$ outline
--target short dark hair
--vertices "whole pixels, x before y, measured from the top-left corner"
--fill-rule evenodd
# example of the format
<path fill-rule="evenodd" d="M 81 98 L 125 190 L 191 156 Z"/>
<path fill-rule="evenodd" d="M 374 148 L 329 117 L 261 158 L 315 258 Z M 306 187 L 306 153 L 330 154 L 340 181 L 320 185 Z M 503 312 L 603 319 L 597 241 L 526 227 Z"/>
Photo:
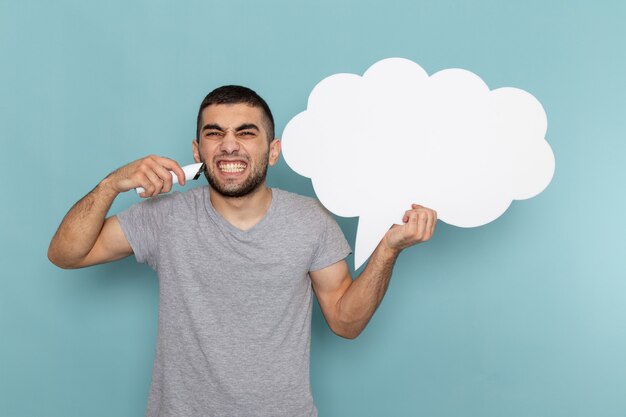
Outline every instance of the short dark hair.
<path fill-rule="evenodd" d="M 235 85 L 226 85 L 215 89 L 208 94 L 201 103 L 198 113 L 197 120 L 196 140 L 199 141 L 202 118 L 202 113 L 205 108 L 211 105 L 226 104 L 246 104 L 250 106 L 260 108 L 263 112 L 268 129 L 269 141 L 274 140 L 274 121 L 273 116 L 269 107 L 265 100 L 254 91 L 246 87 Z"/>

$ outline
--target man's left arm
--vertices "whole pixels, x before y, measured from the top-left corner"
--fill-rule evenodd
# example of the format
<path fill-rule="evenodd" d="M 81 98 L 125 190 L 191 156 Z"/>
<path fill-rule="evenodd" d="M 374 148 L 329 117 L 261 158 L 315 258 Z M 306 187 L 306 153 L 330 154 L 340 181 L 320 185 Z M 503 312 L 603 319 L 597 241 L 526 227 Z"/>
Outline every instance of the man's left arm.
<path fill-rule="evenodd" d="M 366 326 L 382 300 L 387 289 L 395 262 L 400 252 L 407 247 L 429 240 L 433 235 L 437 219 L 436 211 L 414 204 L 411 209 L 406 212 L 403 218 L 403 225 L 394 225 L 385 235 L 371 256 L 368 264 L 362 273 L 353 282 L 345 259 L 318 271 L 310 272 L 313 287 L 325 318 L 331 330 L 340 336 L 352 339 L 357 337 Z"/>

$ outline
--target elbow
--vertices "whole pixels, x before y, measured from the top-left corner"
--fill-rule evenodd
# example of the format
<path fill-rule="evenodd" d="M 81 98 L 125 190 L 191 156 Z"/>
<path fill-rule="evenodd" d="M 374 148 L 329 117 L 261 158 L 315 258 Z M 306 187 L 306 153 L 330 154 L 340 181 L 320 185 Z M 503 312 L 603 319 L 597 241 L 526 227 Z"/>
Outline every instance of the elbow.
<path fill-rule="evenodd" d="M 352 340 L 357 338 L 362 332 L 369 322 L 369 316 L 366 316 L 349 311 L 340 303 L 338 303 L 336 311 L 329 320 L 327 319 L 330 329 L 337 335 L 343 338 Z"/>
<path fill-rule="evenodd" d="M 55 256 L 53 252 L 49 249 L 48 252 L 47 256 L 49 261 L 54 265 L 60 268 L 65 269 L 70 269 L 69 266 L 65 265 L 62 261 Z"/>
<path fill-rule="evenodd" d="M 336 335 L 346 339 L 353 340 L 357 338 L 363 331 L 364 327 L 353 324 L 349 324 L 335 324 L 330 326 L 331 329 Z"/>
<path fill-rule="evenodd" d="M 51 244 L 48 249 L 47 256 L 49 261 L 56 266 L 62 269 L 75 269 L 79 267 L 69 262 L 61 256 L 58 255 L 58 251 L 55 251 L 53 245 Z"/>
<path fill-rule="evenodd" d="M 357 338 L 361 333 L 361 331 L 347 330 L 349 331 L 333 331 L 336 335 L 349 340 L 353 340 Z"/>
<path fill-rule="evenodd" d="M 48 249 L 47 253 L 47 257 L 50 262 L 56 266 L 59 267 L 63 268 L 61 265 L 60 261 L 55 254 L 52 244 L 51 244 Z"/>
<path fill-rule="evenodd" d="M 353 340 L 357 338 L 361 333 L 360 331 L 356 332 L 352 332 L 334 333 L 341 337 L 349 340 Z"/>

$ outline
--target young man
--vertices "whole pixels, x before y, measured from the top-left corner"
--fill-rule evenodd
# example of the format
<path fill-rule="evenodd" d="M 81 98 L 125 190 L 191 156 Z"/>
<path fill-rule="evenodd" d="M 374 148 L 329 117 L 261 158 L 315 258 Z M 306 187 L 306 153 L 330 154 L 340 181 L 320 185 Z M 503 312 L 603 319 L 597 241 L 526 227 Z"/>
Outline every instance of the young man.
<path fill-rule="evenodd" d="M 365 327 L 384 296 L 396 258 L 402 249 L 431 238 L 436 224 L 436 212 L 414 204 L 404 215 L 404 225 L 392 227 L 381 241 L 362 274 L 353 282 L 344 259 L 351 251 L 334 218 L 313 199 L 265 186 L 267 166 L 278 163 L 281 142 L 274 138 L 274 122 L 268 105 L 252 90 L 238 86 L 224 86 L 208 94 L 199 109 L 196 139 L 192 143 L 195 162 L 204 162 L 204 173 L 210 186 L 170 194 L 173 171 L 182 185 L 186 179 L 177 161 L 153 155 L 131 163 L 111 173 L 69 211 L 49 245 L 49 260 L 63 268 L 78 268 L 116 260 L 134 254 L 138 262 L 146 262 L 158 272 L 160 287 L 159 328 L 147 416 L 317 416 L 309 385 L 309 359 L 312 289 L 332 332 L 347 338 L 356 338 Z M 115 216 L 105 217 L 117 194 L 143 186 L 142 198 L 152 197 Z"/>

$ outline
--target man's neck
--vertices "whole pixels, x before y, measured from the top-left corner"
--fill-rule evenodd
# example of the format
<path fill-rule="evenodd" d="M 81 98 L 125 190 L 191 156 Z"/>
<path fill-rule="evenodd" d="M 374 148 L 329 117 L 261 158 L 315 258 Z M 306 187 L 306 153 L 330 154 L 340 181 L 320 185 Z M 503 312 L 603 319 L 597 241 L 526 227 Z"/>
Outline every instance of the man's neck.
<path fill-rule="evenodd" d="M 258 223 L 265 215 L 270 206 L 272 199 L 272 192 L 263 182 L 258 189 L 247 195 L 242 197 L 227 197 L 220 194 L 213 189 L 209 187 L 211 203 L 214 208 L 221 216 L 235 227 L 241 230 L 248 230 Z"/>

